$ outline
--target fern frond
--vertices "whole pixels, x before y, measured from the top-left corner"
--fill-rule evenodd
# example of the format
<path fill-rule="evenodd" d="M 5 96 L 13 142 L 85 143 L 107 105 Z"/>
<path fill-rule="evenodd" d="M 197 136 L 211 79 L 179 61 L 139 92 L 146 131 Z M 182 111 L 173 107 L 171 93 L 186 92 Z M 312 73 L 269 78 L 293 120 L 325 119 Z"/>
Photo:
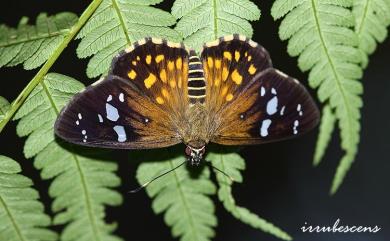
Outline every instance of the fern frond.
<path fill-rule="evenodd" d="M 30 179 L 20 174 L 21 168 L 17 162 L 5 156 L 0 155 L 0 236 L 0 240 L 15 241 L 28 241 L 32 240 L 51 241 L 57 240 L 57 234 L 46 228 L 51 225 L 51 218 L 44 213 L 44 207 L 39 200 L 39 194 L 36 190 L 32 188 L 33 183 Z"/>
<path fill-rule="evenodd" d="M 172 10 L 172 14 L 179 20 L 175 29 L 181 33 L 185 39 L 184 41 L 187 45 L 196 49 L 200 49 L 204 43 L 216 39 L 221 36 L 239 33 L 251 37 L 253 33 L 252 25 L 248 22 L 260 19 L 260 10 L 254 3 L 249 0 L 176 0 L 173 5 Z"/>
<path fill-rule="evenodd" d="M 219 172 L 215 172 L 215 173 L 219 187 L 218 192 L 218 197 L 222 202 L 226 210 L 230 212 L 234 217 L 251 226 L 254 228 L 261 230 L 277 237 L 284 240 L 293 240 L 288 234 L 272 224 L 255 214 L 250 212 L 248 209 L 236 205 L 236 201 L 232 195 L 232 183 L 230 179 L 224 175 Z M 242 183 L 243 178 L 240 172 L 245 169 L 245 162 L 243 158 L 239 155 L 234 153 L 229 154 L 219 153 L 208 153 L 208 160 L 211 160 L 214 166 L 228 174 L 238 183 Z"/>
<path fill-rule="evenodd" d="M 159 180 L 151 184 L 146 188 L 148 194 L 153 200 L 153 211 L 158 214 L 164 212 L 164 220 L 171 228 L 173 237 L 180 237 L 180 241 L 207 241 L 214 237 L 214 232 L 213 228 L 217 225 L 217 221 L 214 212 L 215 207 L 208 195 L 215 194 L 215 186 L 209 179 L 210 173 L 208 168 L 204 168 L 198 177 L 192 178 L 185 165 L 166 175 Z M 153 162 L 144 162 L 137 168 L 137 180 L 141 185 L 164 171 L 172 169 L 184 161 L 184 157 L 177 157 L 175 158 L 167 158 L 163 161 Z"/>
<path fill-rule="evenodd" d="M 84 58 L 93 56 L 89 62 L 87 69 L 87 75 L 92 78 L 107 72 L 113 57 L 127 46 L 144 37 L 160 37 L 176 41 L 182 40 L 180 34 L 168 27 L 175 24 L 175 18 L 169 13 L 159 9 L 148 6 L 162 1 L 154 0 L 145 1 L 137 0 L 104 0 L 88 22 L 78 34 L 78 38 L 82 39 L 77 49 L 77 54 L 79 58 Z"/>
<path fill-rule="evenodd" d="M 41 13 L 37 18 L 36 25 L 28 25 L 28 17 L 23 17 L 20 21 L 17 29 L 11 28 L 4 25 L 0 25 L 0 67 L 7 66 L 15 66 L 23 63 L 23 67 L 27 70 L 37 68 L 45 62 L 62 41 L 73 25 L 77 21 L 77 17 L 74 13 L 64 12 L 48 17 L 46 13 Z"/>
<path fill-rule="evenodd" d="M 19 136 L 28 136 L 23 150 L 27 158 L 35 157 L 34 166 L 41 170 L 42 179 L 54 179 L 49 190 L 49 195 L 55 199 L 52 205 L 53 212 L 57 213 L 54 219 L 54 224 L 67 224 L 61 236 L 61 240 L 65 241 L 82 240 L 89 241 L 120 240 L 111 234 L 116 225 L 106 224 L 104 220 L 105 214 L 104 205 L 120 205 L 122 198 L 118 193 L 110 188 L 120 185 L 120 179 L 113 173 L 117 169 L 117 165 L 96 158 L 84 156 L 80 154 L 67 145 L 58 143 L 55 139 L 53 128 L 55 120 L 61 109 L 70 99 L 76 93 L 83 89 L 83 84 L 69 77 L 60 74 L 50 73 L 44 79 L 31 93 L 24 104 L 15 115 L 15 119 L 20 119 L 16 129 Z"/>
<path fill-rule="evenodd" d="M 319 135 L 318 137 L 315 151 L 313 164 L 316 166 L 319 165 L 323 157 L 331 139 L 334 130 L 336 118 L 332 112 L 331 108 L 328 104 L 323 107 L 323 108 L 320 126 Z"/>
<path fill-rule="evenodd" d="M 0 123 L 3 120 L 6 113 L 10 107 L 10 104 L 4 97 L 0 96 Z"/>
<path fill-rule="evenodd" d="M 390 0 L 354 0 L 353 3 L 353 13 L 356 19 L 355 32 L 357 33 L 359 40 L 359 49 L 362 55 L 362 65 L 364 69 L 368 63 L 368 55 L 372 54 L 375 50 L 377 46 L 377 43 L 382 43 L 386 38 L 388 33 L 387 28 L 390 24 Z"/>
<path fill-rule="evenodd" d="M 289 39 L 288 51 L 291 56 L 299 56 L 298 64 L 302 71 L 310 70 L 309 83 L 312 88 L 318 88 L 318 95 L 321 102 L 329 102 L 330 107 L 334 110 L 341 132 L 341 147 L 346 153 L 340 164 L 338 173 L 331 190 L 337 190 L 356 154 L 359 141 L 360 123 L 360 109 L 362 105 L 361 95 L 363 90 L 362 84 L 357 80 L 362 78 L 361 55 L 357 47 L 359 42 L 356 33 L 350 29 L 355 23 L 354 15 L 347 7 L 352 7 L 353 0 L 329 0 L 325 1 L 311 0 L 276 0 L 272 8 L 272 16 L 276 19 L 284 17 L 279 29 L 279 35 L 283 41 Z"/>

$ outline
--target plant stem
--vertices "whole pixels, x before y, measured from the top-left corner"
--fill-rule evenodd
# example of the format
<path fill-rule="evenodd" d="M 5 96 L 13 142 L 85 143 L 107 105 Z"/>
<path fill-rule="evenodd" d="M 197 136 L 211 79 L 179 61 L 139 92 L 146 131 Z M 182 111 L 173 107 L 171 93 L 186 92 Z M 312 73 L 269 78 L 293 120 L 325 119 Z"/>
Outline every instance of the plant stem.
<path fill-rule="evenodd" d="M 91 4 L 87 7 L 78 20 L 76 24 L 72 26 L 68 34 L 64 38 L 60 45 L 56 49 L 50 56 L 34 77 L 22 91 L 18 96 L 12 103 L 10 108 L 5 115 L 3 120 L 0 123 L 0 133 L 5 126 L 10 120 L 16 112 L 21 106 L 32 91 L 42 80 L 47 73 L 51 67 L 56 61 L 68 44 L 73 40 L 76 35 L 99 6 L 103 0 L 93 0 Z"/>

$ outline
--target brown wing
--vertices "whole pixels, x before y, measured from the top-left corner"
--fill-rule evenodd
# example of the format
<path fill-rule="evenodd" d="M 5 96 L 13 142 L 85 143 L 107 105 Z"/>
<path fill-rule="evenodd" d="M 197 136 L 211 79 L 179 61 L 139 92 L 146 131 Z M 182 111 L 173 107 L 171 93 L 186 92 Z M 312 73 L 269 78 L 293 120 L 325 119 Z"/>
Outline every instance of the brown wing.
<path fill-rule="evenodd" d="M 67 141 L 81 145 L 112 148 L 135 149 L 164 147 L 180 143 L 181 139 L 177 131 L 177 125 L 181 122 L 188 104 L 187 87 L 188 65 L 188 52 L 181 45 L 155 39 L 146 39 L 139 42 L 116 57 L 113 62 L 110 73 L 103 81 L 89 87 L 83 92 L 75 96 L 60 114 L 55 126 L 56 134 Z"/>
<path fill-rule="evenodd" d="M 217 46 L 206 47 L 203 51 L 202 55 L 207 75 L 207 97 L 206 105 L 212 119 L 212 142 L 228 145 L 238 145 L 257 144 L 289 138 L 306 132 L 318 124 L 319 116 L 319 111 L 313 100 L 305 88 L 296 80 L 271 67 L 271 62 L 265 49 L 253 42 L 241 36 L 237 36 L 220 39 Z M 220 59 L 222 59 L 222 68 L 214 64 Z M 209 64 L 212 60 L 213 64 Z"/>

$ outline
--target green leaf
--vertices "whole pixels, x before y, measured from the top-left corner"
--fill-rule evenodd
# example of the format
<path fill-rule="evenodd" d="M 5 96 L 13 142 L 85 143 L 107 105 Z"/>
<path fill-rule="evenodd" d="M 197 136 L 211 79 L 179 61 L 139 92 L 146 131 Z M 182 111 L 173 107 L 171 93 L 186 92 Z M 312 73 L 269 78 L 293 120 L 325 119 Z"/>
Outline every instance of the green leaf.
<path fill-rule="evenodd" d="M 83 89 L 83 84 L 69 77 L 60 74 L 50 73 L 44 79 L 31 93 L 23 105 L 16 114 L 15 119 L 20 119 L 16 129 L 19 136 L 28 136 L 24 148 L 24 153 L 27 158 L 35 157 L 34 166 L 41 171 L 42 179 L 53 179 L 49 191 L 50 196 L 54 198 L 52 209 L 56 214 L 54 224 L 67 224 L 61 235 L 61 241 L 83 240 L 93 241 L 114 240 L 120 240 L 111 234 L 115 230 L 115 225 L 105 223 L 104 219 L 105 215 L 104 205 L 119 205 L 122 200 L 120 194 L 110 188 L 120 186 L 120 179 L 113 173 L 117 170 L 117 165 L 92 156 L 81 155 L 86 150 L 76 150 L 71 146 L 59 143 L 55 140 L 53 128 L 56 118 L 60 111 L 69 101 L 72 96 Z"/>
<path fill-rule="evenodd" d="M 33 183 L 30 179 L 20 174 L 21 168 L 17 162 L 5 156 L 0 155 L 0 236 L 0 240 L 17 241 L 41 240 L 42 241 L 53 241 L 57 240 L 57 234 L 46 228 L 51 225 L 51 218 L 44 213 L 44 206 L 39 200 L 39 193 L 31 187 Z"/>
<path fill-rule="evenodd" d="M 316 166 L 319 165 L 323 157 L 331 139 L 333 131 L 334 131 L 335 123 L 336 119 L 329 105 L 325 105 L 323 109 L 322 114 L 320 126 L 320 130 L 319 135 L 317 141 L 316 148 L 314 156 L 314 160 L 313 164 Z"/>
<path fill-rule="evenodd" d="M 368 55 L 372 54 L 375 50 L 377 46 L 377 43 L 382 43 L 386 38 L 388 33 L 387 28 L 390 24 L 390 1 L 386 0 L 354 0 L 353 3 L 353 13 L 356 19 L 355 30 L 358 36 L 359 40 L 359 49 L 362 55 L 362 65 L 364 69 L 368 63 Z"/>
<path fill-rule="evenodd" d="M 78 38 L 82 39 L 77 49 L 77 54 L 79 58 L 84 58 L 93 56 L 89 62 L 87 69 L 87 74 L 90 78 L 99 76 L 107 72 L 111 63 L 113 57 L 132 43 L 146 37 L 159 37 L 168 39 L 174 41 L 179 41 L 182 39 L 179 33 L 168 27 L 176 23 L 175 18 L 169 13 L 159 9 L 148 6 L 148 4 L 155 4 L 162 1 L 152 0 L 147 1 L 135 0 L 104 0 L 88 22 L 78 34 Z"/>
<path fill-rule="evenodd" d="M 153 211 L 158 214 L 164 212 L 164 220 L 172 229 L 172 236 L 179 237 L 181 241 L 203 241 L 210 240 L 214 236 L 214 232 L 213 228 L 217 225 L 217 221 L 214 212 L 215 207 L 208 195 L 215 194 L 215 185 L 209 180 L 210 173 L 208 168 L 204 168 L 198 176 L 192 178 L 186 166 L 182 166 L 149 185 L 146 189 L 148 194 L 153 200 Z M 149 162 L 157 159 L 149 159 L 153 156 L 143 157 L 144 161 L 137 170 L 137 179 L 140 184 L 145 183 L 165 171 L 175 167 L 185 160 L 182 156 L 173 158 L 164 156 L 161 161 Z"/>
<path fill-rule="evenodd" d="M 20 21 L 17 29 L 11 28 L 4 25 L 0 25 L 0 67 L 5 66 L 15 66 L 23 63 L 24 68 L 28 70 L 36 68 L 43 64 L 61 43 L 67 33 L 69 33 L 70 29 L 77 20 L 77 17 L 74 13 L 64 12 L 48 17 L 46 13 L 41 13 L 37 18 L 35 26 L 29 25 L 27 17 L 23 17 Z"/>
<path fill-rule="evenodd" d="M 9 102 L 4 98 L 0 96 L 0 123 L 3 120 L 5 115 L 8 110 L 9 110 L 10 106 Z"/>
<path fill-rule="evenodd" d="M 248 209 L 236 205 L 236 202 L 232 194 L 232 183 L 230 179 L 221 173 L 215 170 L 215 174 L 219 185 L 218 193 L 218 197 L 222 202 L 226 210 L 231 213 L 234 217 L 251 226 L 254 228 L 258 229 L 284 240 L 293 240 L 288 234 L 272 224 L 255 214 L 250 212 Z M 239 155 L 235 153 L 228 154 L 222 153 L 208 153 L 208 160 L 211 160 L 212 164 L 217 168 L 231 176 L 237 183 L 242 183 L 243 178 L 240 172 L 245 169 L 245 162 L 243 158 Z"/>
<path fill-rule="evenodd" d="M 360 109 L 362 105 L 361 95 L 363 91 L 362 85 L 358 80 L 362 78 L 361 55 L 357 47 L 359 43 L 358 35 L 349 28 L 355 26 L 355 19 L 349 8 L 353 5 L 353 0 L 329 0 L 325 1 L 309 0 L 275 0 L 272 9 L 272 16 L 276 19 L 284 17 L 279 28 L 279 35 L 282 40 L 289 40 L 288 51 L 291 56 L 299 56 L 298 65 L 302 71 L 310 71 L 309 78 L 309 83 L 312 88 L 318 88 L 318 96 L 321 102 L 327 102 L 334 112 L 339 124 L 341 140 L 341 146 L 345 153 L 340 165 L 332 190 L 336 191 L 356 155 L 359 141 L 360 123 Z M 331 128 L 325 128 L 322 136 L 330 135 Z M 325 150 L 326 144 L 317 148 Z"/>
<path fill-rule="evenodd" d="M 248 0 L 176 0 L 173 5 L 172 10 L 172 14 L 179 20 L 175 29 L 183 35 L 185 44 L 199 50 L 204 43 L 218 38 L 222 36 L 239 33 L 252 38 L 253 30 L 251 25 L 248 21 L 258 20 L 260 17 L 260 10 L 254 3 Z"/>

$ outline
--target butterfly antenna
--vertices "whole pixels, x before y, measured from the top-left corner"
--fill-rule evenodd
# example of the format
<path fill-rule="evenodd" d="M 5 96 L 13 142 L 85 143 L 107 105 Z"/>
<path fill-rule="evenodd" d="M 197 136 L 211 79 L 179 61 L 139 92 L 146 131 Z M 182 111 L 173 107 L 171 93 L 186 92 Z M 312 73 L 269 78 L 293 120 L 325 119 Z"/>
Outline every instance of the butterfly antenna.
<path fill-rule="evenodd" d="M 216 167 L 212 165 L 210 161 L 206 161 L 206 162 L 210 167 L 219 172 L 227 177 L 233 182 L 235 182 L 234 178 L 230 176 L 230 175 Z"/>
<path fill-rule="evenodd" d="M 187 162 L 187 160 L 183 162 L 177 166 L 169 170 L 168 170 L 161 174 L 155 177 L 149 181 L 143 184 L 137 188 L 133 190 L 129 191 L 129 193 L 136 193 L 138 192 L 149 185 L 149 184 L 171 172 L 177 169 L 183 165 Z"/>

